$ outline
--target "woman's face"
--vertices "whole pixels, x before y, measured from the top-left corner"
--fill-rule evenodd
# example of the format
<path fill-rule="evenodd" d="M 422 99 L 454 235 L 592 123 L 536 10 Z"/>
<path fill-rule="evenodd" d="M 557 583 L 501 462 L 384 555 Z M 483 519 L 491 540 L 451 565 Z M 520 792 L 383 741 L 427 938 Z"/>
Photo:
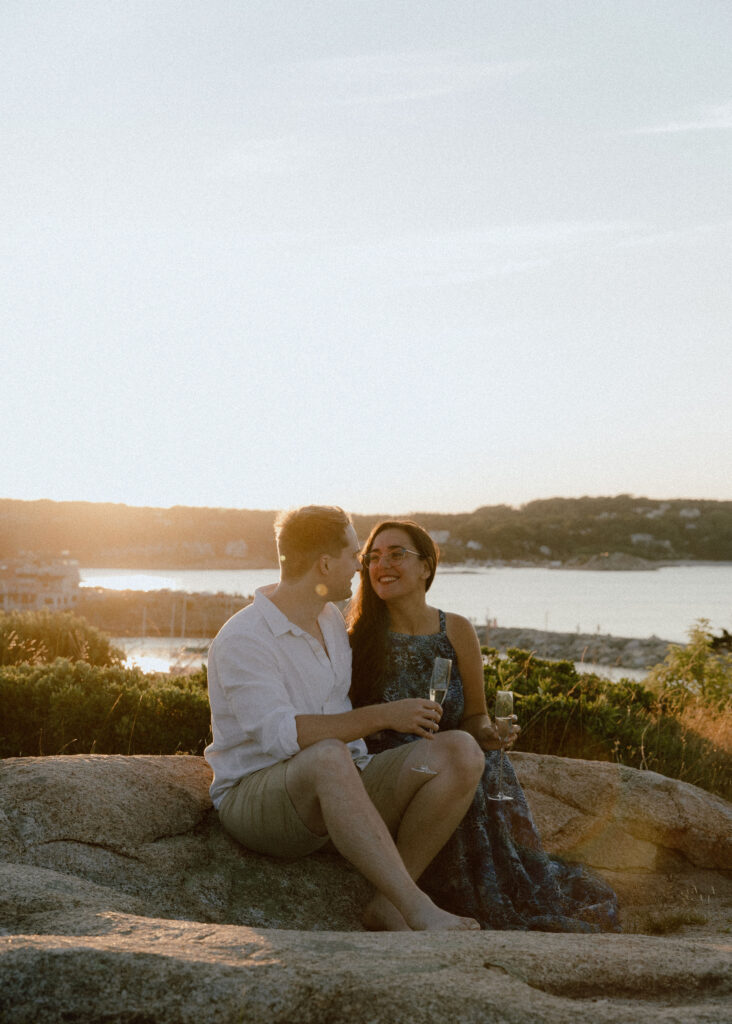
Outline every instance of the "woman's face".
<path fill-rule="evenodd" d="M 427 561 L 412 553 L 417 550 L 414 542 L 407 531 L 397 528 L 386 528 L 375 537 L 369 553 L 380 557 L 371 561 L 368 570 L 371 586 L 378 597 L 387 602 L 397 597 L 403 597 L 419 589 L 424 594 L 426 581 L 430 571 Z M 406 548 L 408 552 L 398 564 L 394 564 L 391 554 Z"/>

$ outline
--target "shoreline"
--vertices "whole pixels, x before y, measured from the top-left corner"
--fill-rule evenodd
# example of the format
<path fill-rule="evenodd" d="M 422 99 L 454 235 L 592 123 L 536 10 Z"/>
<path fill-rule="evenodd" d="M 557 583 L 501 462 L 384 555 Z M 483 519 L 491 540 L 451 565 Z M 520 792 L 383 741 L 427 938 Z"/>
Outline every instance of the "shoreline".
<path fill-rule="evenodd" d="M 672 642 L 657 637 L 641 638 L 618 637 L 607 634 L 564 633 L 519 627 L 490 627 L 477 629 L 482 646 L 494 648 L 504 655 L 509 648 L 518 648 L 550 661 L 570 661 L 581 671 L 602 675 L 604 670 L 612 670 L 611 679 L 622 678 L 624 669 L 636 679 L 641 679 L 650 668 L 663 661 Z M 171 672 L 181 674 L 196 671 L 204 664 L 212 637 L 192 636 L 118 636 L 112 636 L 112 642 L 124 650 L 128 664 L 138 666 L 147 671 Z"/>
<path fill-rule="evenodd" d="M 646 671 L 664 660 L 671 645 L 682 647 L 686 645 L 652 636 L 647 638 L 631 638 L 598 633 L 593 634 L 544 631 L 521 627 L 491 627 L 478 631 L 483 633 L 482 642 L 485 646 L 493 647 L 504 653 L 511 648 L 517 648 L 535 653 L 537 657 L 555 661 L 570 661 L 577 665 L 589 663 L 593 665 L 620 669 L 625 668 L 636 671 Z"/>
<path fill-rule="evenodd" d="M 649 571 L 669 567 L 732 567 L 732 560 L 719 560 L 667 559 L 652 560 L 621 553 L 612 553 L 608 555 L 589 555 L 581 561 L 576 557 L 565 561 L 546 559 L 507 559 L 467 560 L 462 562 L 440 561 L 439 566 L 442 572 L 468 572 L 491 568 L 539 568 L 559 570 L 604 571 Z M 105 559 L 102 565 L 86 563 L 79 566 L 81 572 L 88 569 L 93 570 L 148 572 L 262 571 L 279 569 L 276 562 L 263 564 L 217 559 L 179 564 L 166 563 L 141 565 L 137 562 L 122 565 L 118 560 L 111 562 Z M 633 566 L 621 564 L 618 555 L 633 562 Z"/>

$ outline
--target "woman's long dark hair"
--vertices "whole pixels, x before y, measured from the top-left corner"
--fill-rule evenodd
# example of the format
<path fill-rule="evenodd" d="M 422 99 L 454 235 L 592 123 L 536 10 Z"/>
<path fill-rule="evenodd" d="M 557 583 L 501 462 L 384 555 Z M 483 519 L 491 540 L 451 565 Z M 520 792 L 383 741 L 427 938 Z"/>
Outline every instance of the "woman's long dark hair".
<path fill-rule="evenodd" d="M 384 692 L 389 615 L 386 603 L 377 596 L 371 585 L 368 568 L 362 565 L 360 576 L 360 585 L 349 606 L 346 615 L 353 657 L 352 680 L 350 695 L 354 707 L 381 702 Z M 429 590 L 434 577 L 439 557 L 439 549 L 428 533 L 419 525 L 409 520 L 386 520 L 377 524 L 372 530 L 364 548 L 364 554 L 369 554 L 377 536 L 386 529 L 401 529 L 409 535 L 414 549 L 429 566 L 430 572 L 425 582 L 425 591 Z"/>

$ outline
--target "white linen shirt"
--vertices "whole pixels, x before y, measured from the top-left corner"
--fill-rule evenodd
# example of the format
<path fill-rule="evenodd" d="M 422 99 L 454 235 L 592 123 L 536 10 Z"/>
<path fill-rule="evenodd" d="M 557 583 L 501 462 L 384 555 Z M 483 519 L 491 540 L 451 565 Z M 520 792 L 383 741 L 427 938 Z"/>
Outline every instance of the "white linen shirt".
<path fill-rule="evenodd" d="M 351 651 L 343 617 L 334 604 L 327 603 L 318 619 L 328 652 L 311 634 L 294 625 L 266 596 L 276 588 L 276 583 L 256 590 L 254 602 L 229 618 L 212 643 L 208 657 L 208 686 L 212 720 L 213 741 L 203 752 L 215 775 L 209 791 L 216 809 L 227 791 L 245 776 L 289 758 L 299 752 L 295 717 L 302 714 L 334 714 L 353 710 L 348 694 L 351 680 Z M 363 739 L 348 743 L 354 760 L 369 759 Z"/>

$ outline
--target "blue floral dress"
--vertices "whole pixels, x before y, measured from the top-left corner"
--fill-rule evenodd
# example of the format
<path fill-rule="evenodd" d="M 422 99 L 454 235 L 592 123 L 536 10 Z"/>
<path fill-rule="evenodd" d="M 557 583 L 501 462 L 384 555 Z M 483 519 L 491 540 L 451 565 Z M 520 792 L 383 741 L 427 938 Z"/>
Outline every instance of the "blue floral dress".
<path fill-rule="evenodd" d="M 609 885 L 580 865 L 566 863 L 548 856 L 543 849 L 526 800 L 508 756 L 504 760 L 503 787 L 513 798 L 513 802 L 497 803 L 486 798 L 497 791 L 500 751 L 485 753 L 485 769 L 471 806 L 459 827 L 420 879 L 420 886 L 444 909 L 479 920 L 482 928 L 568 932 L 619 931 L 617 898 Z M 434 658 L 439 656 L 453 659 L 453 669 L 439 729 L 458 729 L 463 712 L 464 698 L 457 657 L 446 633 L 444 612 L 440 611 L 440 633 L 418 636 L 390 633 L 387 666 L 387 685 L 383 700 L 426 697 Z M 385 730 L 367 738 L 369 751 L 374 754 L 417 739 L 412 736 Z"/>

